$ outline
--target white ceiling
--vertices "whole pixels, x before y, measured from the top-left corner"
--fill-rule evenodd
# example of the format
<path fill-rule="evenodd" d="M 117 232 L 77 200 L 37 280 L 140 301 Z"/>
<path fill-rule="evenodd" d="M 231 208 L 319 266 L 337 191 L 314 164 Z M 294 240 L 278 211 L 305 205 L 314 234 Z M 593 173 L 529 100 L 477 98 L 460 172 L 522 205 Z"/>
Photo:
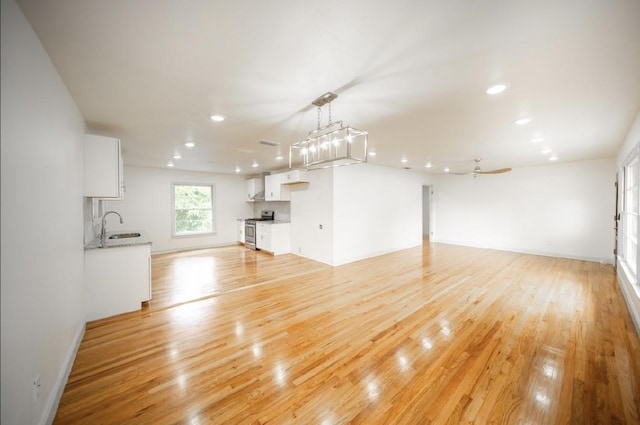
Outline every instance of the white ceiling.
<path fill-rule="evenodd" d="M 548 163 L 548 156 L 539 153 L 545 146 L 553 150 L 561 162 L 614 156 L 640 107 L 640 1 L 636 0 L 465 0 L 376 0 L 322 0 L 311 2 L 295 0 L 54 0 L 18 0 L 82 113 L 91 132 L 122 138 L 125 164 L 164 167 L 176 151 L 183 157 L 174 161 L 177 169 L 233 173 L 237 165 L 245 175 L 285 167 L 287 160 L 275 161 L 276 149 L 257 143 L 262 139 L 279 142 L 286 156 L 289 144 L 303 139 L 317 125 L 317 113 L 310 101 L 330 90 L 340 95 L 332 104 L 332 117 L 369 132 L 370 147 L 378 153 L 369 162 L 438 173 L 447 165 L 454 171 L 471 171 L 474 157 L 482 157 L 484 169 Z M 498 96 L 488 96 L 484 90 L 494 81 L 510 81 L 510 89 Z M 535 118 L 529 126 L 517 127 L 512 121 L 528 114 Z M 213 123 L 208 117 L 215 112 L 228 117 L 223 123 Z M 546 139 L 540 143 L 530 142 L 536 132 Z M 197 146 L 189 151 L 183 144 L 190 139 Z M 427 160 L 435 165 L 430 171 L 424 167 Z M 250 167 L 255 159 L 261 167 Z"/>

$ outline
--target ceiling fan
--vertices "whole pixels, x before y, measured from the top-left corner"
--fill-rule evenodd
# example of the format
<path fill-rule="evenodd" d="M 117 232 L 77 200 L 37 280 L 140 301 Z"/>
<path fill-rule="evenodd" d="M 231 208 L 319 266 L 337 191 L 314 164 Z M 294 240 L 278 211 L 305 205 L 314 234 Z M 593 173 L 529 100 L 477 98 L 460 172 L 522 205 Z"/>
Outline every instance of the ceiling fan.
<path fill-rule="evenodd" d="M 478 175 L 489 174 L 499 174 L 508 172 L 513 170 L 510 168 L 504 168 L 492 170 L 484 171 L 481 168 L 479 164 L 481 160 L 481 158 L 474 159 L 475 165 L 473 171 L 465 173 L 457 173 L 451 172 L 448 174 L 459 175 L 467 175 L 471 174 L 475 179 Z"/>

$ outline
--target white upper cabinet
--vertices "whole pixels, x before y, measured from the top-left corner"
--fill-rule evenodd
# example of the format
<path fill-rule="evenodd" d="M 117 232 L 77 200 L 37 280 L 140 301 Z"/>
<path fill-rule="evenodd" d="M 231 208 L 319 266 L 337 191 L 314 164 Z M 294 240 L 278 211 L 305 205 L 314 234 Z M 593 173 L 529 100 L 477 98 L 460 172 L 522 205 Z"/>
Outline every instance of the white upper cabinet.
<path fill-rule="evenodd" d="M 297 183 L 305 183 L 309 182 L 307 174 L 307 170 L 301 170 L 298 169 L 272 174 L 265 176 L 265 201 L 289 201 L 291 197 L 290 192 L 290 185 Z"/>
<path fill-rule="evenodd" d="M 263 190 L 263 186 L 262 179 L 258 178 L 254 178 L 246 181 L 246 196 L 245 200 L 248 202 L 254 202 L 256 196 Z"/>
<path fill-rule="evenodd" d="M 93 135 L 85 135 L 84 152 L 84 196 L 88 197 L 109 199 L 113 200 L 122 199 L 124 190 L 123 168 L 120 139 Z"/>
<path fill-rule="evenodd" d="M 290 200 L 290 193 L 288 189 L 283 190 L 282 185 L 286 173 L 278 173 L 265 176 L 265 201 L 286 201 Z"/>
<path fill-rule="evenodd" d="M 308 170 L 294 169 L 296 170 L 291 170 L 283 174 L 281 184 L 305 183 L 309 182 L 308 175 Z"/>

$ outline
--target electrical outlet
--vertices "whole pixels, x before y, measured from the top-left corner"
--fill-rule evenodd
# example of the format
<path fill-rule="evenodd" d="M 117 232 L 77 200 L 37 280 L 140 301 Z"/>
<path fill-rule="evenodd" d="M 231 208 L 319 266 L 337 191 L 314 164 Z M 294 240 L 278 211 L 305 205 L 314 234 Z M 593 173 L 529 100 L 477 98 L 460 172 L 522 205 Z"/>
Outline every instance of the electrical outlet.
<path fill-rule="evenodd" d="M 40 375 L 36 375 L 33 382 L 34 388 L 34 394 L 35 400 L 39 400 L 41 386 Z"/>

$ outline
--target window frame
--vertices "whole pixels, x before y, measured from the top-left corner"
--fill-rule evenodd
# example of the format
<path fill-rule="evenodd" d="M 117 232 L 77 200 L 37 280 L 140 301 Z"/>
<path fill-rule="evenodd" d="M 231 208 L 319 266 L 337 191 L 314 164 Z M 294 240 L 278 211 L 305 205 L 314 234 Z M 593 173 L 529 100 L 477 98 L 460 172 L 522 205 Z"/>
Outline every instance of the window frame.
<path fill-rule="evenodd" d="M 211 183 L 195 183 L 173 182 L 171 184 L 171 201 L 172 205 L 171 210 L 171 236 L 175 239 L 208 236 L 215 235 L 217 231 L 216 226 L 216 192 L 215 184 Z M 196 186 L 210 188 L 211 192 L 211 231 L 178 233 L 176 230 L 176 187 L 180 186 Z"/>
<path fill-rule="evenodd" d="M 640 297 L 640 283 L 638 279 L 638 275 L 640 271 L 640 251 L 638 248 L 638 230 L 640 230 L 640 149 L 636 146 L 629 154 L 621 166 L 620 179 L 618 183 L 618 193 L 620 197 L 619 204 L 620 208 L 619 213 L 619 228 L 617 248 L 617 259 L 627 279 L 635 290 L 636 294 Z M 628 253 L 629 241 L 635 246 L 635 253 Z M 631 166 L 635 166 L 635 172 L 630 176 L 629 170 Z M 631 229 L 635 229 L 635 235 L 630 235 Z M 635 205 L 629 205 L 629 201 L 635 201 Z M 629 196 L 630 191 L 634 191 L 633 196 Z"/>

